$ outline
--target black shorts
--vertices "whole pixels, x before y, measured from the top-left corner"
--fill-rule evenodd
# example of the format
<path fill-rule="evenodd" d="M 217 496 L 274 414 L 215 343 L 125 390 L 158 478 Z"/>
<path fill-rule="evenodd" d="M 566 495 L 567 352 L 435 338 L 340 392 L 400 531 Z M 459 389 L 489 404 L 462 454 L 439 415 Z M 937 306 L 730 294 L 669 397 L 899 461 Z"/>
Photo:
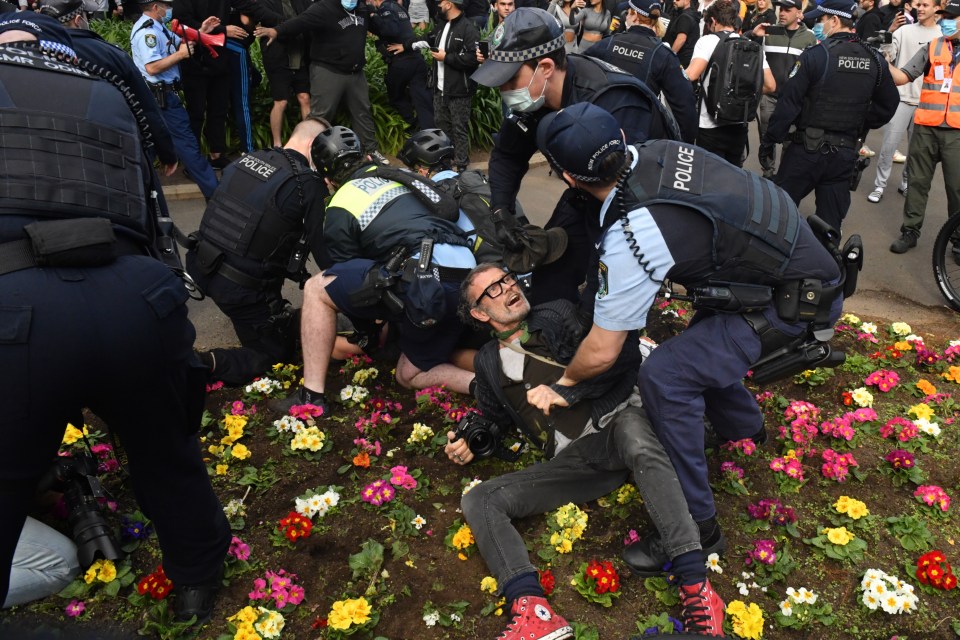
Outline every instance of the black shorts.
<path fill-rule="evenodd" d="M 271 96 L 274 101 L 281 101 L 288 100 L 292 94 L 309 93 L 310 89 L 308 66 L 304 65 L 298 70 L 289 69 L 285 66 L 270 66 L 264 65 L 270 89 Z"/>

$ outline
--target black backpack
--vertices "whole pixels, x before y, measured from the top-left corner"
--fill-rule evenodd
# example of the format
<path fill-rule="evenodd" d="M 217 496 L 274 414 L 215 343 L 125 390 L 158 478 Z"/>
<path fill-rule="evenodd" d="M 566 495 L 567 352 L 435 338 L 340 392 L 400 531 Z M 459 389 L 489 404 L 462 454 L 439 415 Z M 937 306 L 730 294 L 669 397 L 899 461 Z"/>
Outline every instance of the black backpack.
<path fill-rule="evenodd" d="M 710 116 L 720 125 L 745 124 L 755 117 L 763 87 L 763 57 L 760 44 L 743 37 L 731 37 L 731 31 L 719 34 L 720 40 L 710 60 L 703 79 L 709 75 L 710 81 L 703 101 Z"/>

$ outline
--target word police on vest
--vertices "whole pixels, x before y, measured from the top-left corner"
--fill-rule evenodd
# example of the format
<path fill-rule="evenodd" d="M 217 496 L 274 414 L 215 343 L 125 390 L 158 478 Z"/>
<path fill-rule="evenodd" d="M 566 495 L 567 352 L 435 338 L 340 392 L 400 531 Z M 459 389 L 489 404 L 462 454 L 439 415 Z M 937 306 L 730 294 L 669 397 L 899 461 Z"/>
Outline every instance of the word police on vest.
<path fill-rule="evenodd" d="M 870 71 L 871 58 L 865 58 L 849 56 L 839 56 L 838 63 L 838 70 L 843 71 Z"/>
<path fill-rule="evenodd" d="M 613 46 L 613 53 L 627 58 L 631 58 L 639 62 L 643 60 L 645 53 L 643 50 L 638 48 L 617 44 Z"/>
<path fill-rule="evenodd" d="M 666 185 L 676 190 L 699 194 L 702 190 L 703 174 L 703 166 L 696 154 L 697 148 L 677 144 L 675 152 L 668 157 L 662 179 Z"/>
<path fill-rule="evenodd" d="M 277 171 L 276 167 L 260 159 L 248 154 L 238 161 L 239 168 L 263 181 L 267 180 Z"/>

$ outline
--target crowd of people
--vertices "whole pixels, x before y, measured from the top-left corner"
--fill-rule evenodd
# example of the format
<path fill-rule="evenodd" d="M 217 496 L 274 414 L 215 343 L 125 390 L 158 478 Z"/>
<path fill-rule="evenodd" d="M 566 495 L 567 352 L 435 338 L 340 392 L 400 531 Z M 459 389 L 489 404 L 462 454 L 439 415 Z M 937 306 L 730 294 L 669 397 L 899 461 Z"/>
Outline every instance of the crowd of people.
<path fill-rule="evenodd" d="M 763 417 L 742 378 L 769 380 L 838 361 L 829 347 L 829 331 L 854 287 L 841 229 L 866 154 L 866 132 L 885 127 L 871 202 L 880 202 L 904 133 L 909 133 L 901 236 L 889 248 L 899 254 L 917 245 L 935 164 L 942 161 L 951 216 L 960 212 L 960 65 L 956 64 L 960 0 L 822 1 L 803 10 L 800 0 L 717 0 L 696 8 L 687 0 L 568 1 L 380 0 L 140 0 L 135 19 L 129 6 L 88 7 L 83 0 L 41 0 L 36 12 L 9 4 L 1 18 L 0 95 L 0 132 L 22 156 L 0 155 L 0 318 L 0 377 L 12 400 L 0 424 L 11 451 L 0 473 L 0 568 L 0 602 L 9 607 L 56 591 L 80 570 L 74 546 L 56 531 L 29 517 L 34 489 L 52 462 L 65 425 L 87 408 L 103 417 L 127 451 L 137 500 L 156 526 L 167 574 L 175 584 L 174 616 L 183 621 L 208 619 L 218 591 L 229 530 L 202 463 L 196 437 L 205 381 L 244 385 L 276 362 L 303 358 L 303 385 L 269 406 L 278 413 L 306 403 L 336 414 L 325 390 L 331 362 L 361 352 L 392 358 L 398 384 L 414 390 L 437 385 L 475 397 L 481 414 L 449 435 L 444 454 L 457 466 L 505 449 L 481 446 L 468 434 L 516 431 L 547 460 L 485 482 L 464 497 L 463 513 L 512 613 L 502 639 L 560 640 L 574 636 L 571 625 L 549 605 L 513 520 L 600 497 L 632 479 L 640 493 L 655 530 L 624 552 L 624 561 L 638 576 L 675 575 L 687 634 L 722 636 L 725 605 L 706 577 L 705 557 L 727 549 L 707 475 L 706 440 L 766 442 Z M 208 201 L 199 230 L 185 239 L 185 268 L 173 263 L 159 174 L 171 175 L 181 163 Z M 386 86 L 391 104 L 411 131 L 393 168 L 379 149 L 364 67 L 369 33 L 387 65 Z M 232 321 L 241 347 L 195 352 L 184 289 L 175 274 L 200 287 Z M 498 90 L 504 113 L 486 176 L 468 167 L 472 101 L 478 85 Z M 537 150 L 567 187 L 543 228 L 529 223 L 516 197 Z M 663 286 L 681 285 L 697 311 L 687 330 L 658 346 L 643 337 L 647 314 Z M 255 150 L 250 133 L 251 44 L 259 37 L 273 103 L 270 119 L 273 148 Z M 90 31 L 89 20 L 112 12 L 133 19 L 130 58 Z M 753 120 L 758 121 L 760 174 L 743 169 Z M 304 288 L 303 307 L 296 310 L 281 294 L 287 278 Z M 282 124 L 292 97 L 302 120 L 284 141 Z M 231 104 L 241 148 L 227 148 L 225 123 Z M 804 220 L 797 205 L 815 191 L 816 215 Z M 333 125 L 341 105 L 349 112 L 350 127 Z M 28 116 L 39 109 L 48 116 L 40 126 Z M 308 255 L 322 271 L 310 276 Z"/>

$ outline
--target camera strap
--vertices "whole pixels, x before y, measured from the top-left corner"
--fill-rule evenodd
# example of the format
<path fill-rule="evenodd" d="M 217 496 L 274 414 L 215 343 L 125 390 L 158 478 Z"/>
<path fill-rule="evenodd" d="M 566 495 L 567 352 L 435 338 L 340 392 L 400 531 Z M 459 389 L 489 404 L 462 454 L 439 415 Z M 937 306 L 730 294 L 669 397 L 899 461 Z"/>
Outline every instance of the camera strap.
<path fill-rule="evenodd" d="M 531 357 L 541 362 L 566 370 L 566 365 L 561 364 L 554 360 L 544 356 L 539 355 L 529 351 L 514 343 L 500 339 L 499 343 L 503 346 L 513 351 Z"/>

